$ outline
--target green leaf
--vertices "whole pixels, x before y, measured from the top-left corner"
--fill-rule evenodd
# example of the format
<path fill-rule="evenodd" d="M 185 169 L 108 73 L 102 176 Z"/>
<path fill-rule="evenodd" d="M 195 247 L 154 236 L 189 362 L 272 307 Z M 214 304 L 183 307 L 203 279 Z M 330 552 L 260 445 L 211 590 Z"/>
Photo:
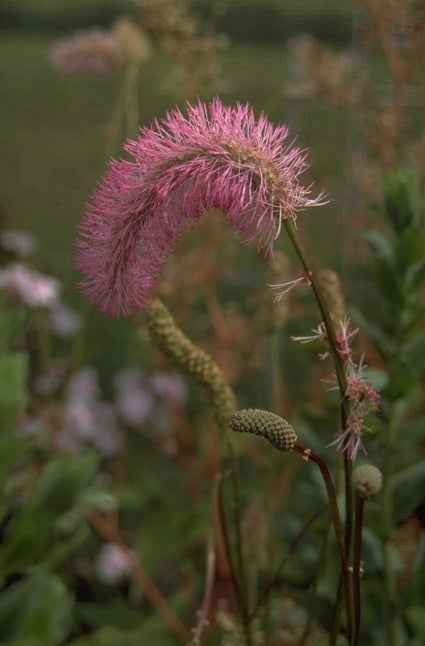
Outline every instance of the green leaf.
<path fill-rule="evenodd" d="M 76 505 L 81 490 L 90 482 L 96 471 L 98 464 L 98 456 L 93 452 L 88 452 L 83 455 L 61 456 L 55 458 L 46 465 L 40 475 L 26 503 L 19 511 L 11 522 L 0 550 L 0 573 L 5 576 L 12 572 L 24 570 L 34 562 L 43 550 L 47 549 L 54 539 L 56 531 L 56 518 Z"/>
<path fill-rule="evenodd" d="M 22 352 L 16 352 L 0 355 L 0 426 L 3 433 L 6 430 L 11 430 L 18 412 L 25 407 L 27 400 L 28 357 L 26 353 Z"/>
<path fill-rule="evenodd" d="M 87 603 L 80 603 L 78 607 L 78 615 L 92 628 L 97 628 L 108 625 L 121 630 L 131 630 L 139 625 L 141 620 L 140 611 L 129 607 L 129 604 L 123 600 L 115 599 L 117 600 L 103 603 L 99 602 Z"/>
<path fill-rule="evenodd" d="M 393 356 L 397 353 L 397 346 L 391 337 L 377 325 L 364 316 L 357 308 L 350 308 L 349 313 L 352 318 L 374 343 L 381 355 L 386 358 Z"/>
<path fill-rule="evenodd" d="M 23 332 L 26 321 L 28 317 L 28 311 L 23 307 L 11 307 L 3 293 L 0 296 L 0 353 L 2 354 L 10 350 L 13 343 L 17 338 Z"/>
<path fill-rule="evenodd" d="M 400 521 L 414 510 L 425 498 L 425 461 L 420 461 L 400 471 L 391 477 L 390 482 L 394 498 L 394 506 L 396 514 L 396 520 Z"/>
<path fill-rule="evenodd" d="M 74 600 L 59 577 L 45 573 L 37 573 L 16 582 L 4 590 L 0 596 L 0 643 L 9 644 L 13 646 L 17 644 L 33 644 L 39 646 L 57 646 L 61 644 L 71 629 Z"/>
<path fill-rule="evenodd" d="M 117 507 L 117 502 L 115 496 L 109 492 L 104 490 L 91 487 L 89 487 L 82 490 L 79 495 L 77 501 L 78 507 L 82 509 L 96 509 L 103 512 L 109 512 Z"/>
<path fill-rule="evenodd" d="M 152 626 L 150 621 L 144 621 L 142 627 L 133 631 L 123 631 L 107 626 L 98 630 L 93 633 L 70 642 L 68 646 L 160 646 L 175 646 L 176 640 L 164 626 L 162 618 L 157 623 L 161 623 L 161 627 Z"/>
<path fill-rule="evenodd" d="M 420 225 L 421 221 L 423 217 L 420 196 L 418 172 L 413 169 L 400 167 L 394 169 L 387 175 L 384 186 L 384 193 L 386 212 L 396 233 L 400 233 L 408 227 L 414 224 Z"/>
<path fill-rule="evenodd" d="M 410 341 L 405 347 L 404 351 L 407 363 L 411 366 L 418 378 L 425 373 L 425 332 L 423 332 Z"/>
<path fill-rule="evenodd" d="M 13 486 L 13 480 L 10 475 L 10 471 L 16 468 L 16 464 L 23 461 L 28 455 L 33 444 L 33 437 L 20 437 L 10 434 L 0 434 L 0 521 L 2 520 L 9 506 L 10 490 Z"/>
<path fill-rule="evenodd" d="M 392 400 L 400 399 L 407 396 L 415 390 L 418 384 L 417 377 L 413 369 L 412 365 L 405 360 L 401 359 L 391 365 L 389 376 L 388 384 L 385 390 L 385 396 Z"/>
<path fill-rule="evenodd" d="M 423 439 L 425 434 L 425 414 L 424 414 L 411 421 L 410 421 L 402 426 L 399 433 L 401 439 L 404 440 L 404 439 L 413 445 Z"/>
<path fill-rule="evenodd" d="M 394 252 L 391 240 L 384 234 L 375 230 L 368 229 L 361 233 L 361 236 L 370 247 L 376 257 L 383 261 L 392 269 L 394 266 Z"/>
<path fill-rule="evenodd" d="M 425 243 L 423 233 L 419 230 L 413 227 L 406 228 L 397 240 L 396 249 L 396 262 L 398 270 L 402 273 L 406 272 L 408 268 L 415 265 L 421 261 L 423 257 Z"/>
<path fill-rule="evenodd" d="M 411 606 L 406 609 L 404 614 L 409 630 L 410 634 L 414 635 L 417 637 L 421 637 L 421 640 L 417 642 L 418 646 L 424 643 L 425 639 L 425 629 L 424 614 L 424 610 L 423 606 Z"/>

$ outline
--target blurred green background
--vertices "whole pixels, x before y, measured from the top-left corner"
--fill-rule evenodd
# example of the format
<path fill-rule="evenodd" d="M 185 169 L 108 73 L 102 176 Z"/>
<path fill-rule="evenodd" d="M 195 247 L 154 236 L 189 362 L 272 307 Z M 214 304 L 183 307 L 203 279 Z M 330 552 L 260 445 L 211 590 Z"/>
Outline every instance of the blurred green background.
<path fill-rule="evenodd" d="M 66 298 L 75 308 L 83 309 L 100 334 L 87 345 L 88 355 L 102 352 L 100 337 L 108 350 L 108 362 L 119 364 L 123 348 L 118 349 L 114 340 L 116 324 L 93 312 L 75 290 L 74 249 L 75 228 L 84 210 L 84 204 L 105 169 L 108 124 L 120 81 L 118 76 L 62 75 L 49 62 L 49 47 L 57 38 L 94 25 L 108 26 L 122 13 L 134 14 L 137 7 L 133 2 L 105 0 L 4 0 L 0 3 L 2 30 L 0 34 L 0 73 L 2 81 L 2 97 L 0 103 L 0 204 L 3 227 L 28 229 L 41 241 L 34 261 L 40 270 L 57 276 L 63 281 Z M 251 0 L 227 1 L 195 0 L 192 5 L 201 18 L 214 23 L 218 32 L 226 35 L 228 44 L 219 55 L 221 95 L 224 102 L 250 101 L 257 110 L 265 110 L 273 121 L 288 122 L 301 147 L 310 147 L 313 164 L 308 179 L 324 186 L 333 199 L 329 206 L 305 215 L 305 223 L 314 239 L 321 237 L 321 247 L 314 251 L 338 270 L 343 258 L 343 249 L 339 244 L 343 223 L 341 204 L 344 197 L 342 186 L 349 133 L 345 114 L 321 102 L 311 101 L 294 104 L 285 99 L 284 85 L 288 72 L 288 38 L 304 33 L 313 33 L 323 40 L 332 40 L 338 49 L 351 35 L 352 6 L 344 0 L 264 0 L 257 2 Z M 142 67 L 139 88 L 141 123 L 148 124 L 182 99 L 161 85 L 172 62 L 166 53 L 158 52 Z M 331 226 L 333 235 L 322 235 Z"/>

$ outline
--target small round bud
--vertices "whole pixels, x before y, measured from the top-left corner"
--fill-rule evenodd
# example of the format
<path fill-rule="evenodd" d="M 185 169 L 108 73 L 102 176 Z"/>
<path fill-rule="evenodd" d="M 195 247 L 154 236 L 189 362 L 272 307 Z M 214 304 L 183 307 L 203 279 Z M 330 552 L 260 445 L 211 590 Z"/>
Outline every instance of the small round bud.
<path fill-rule="evenodd" d="M 276 449 L 289 451 L 292 450 L 297 442 L 298 438 L 292 426 L 286 420 L 275 414 L 267 411 L 256 409 L 245 409 L 236 411 L 229 423 L 230 428 L 237 432 L 244 432 L 251 433 L 262 436 L 270 442 Z"/>
<path fill-rule="evenodd" d="M 380 491 L 382 484 L 382 472 L 376 467 L 369 464 L 358 466 L 353 472 L 353 484 L 357 495 L 362 498 L 369 499 L 375 496 Z"/>

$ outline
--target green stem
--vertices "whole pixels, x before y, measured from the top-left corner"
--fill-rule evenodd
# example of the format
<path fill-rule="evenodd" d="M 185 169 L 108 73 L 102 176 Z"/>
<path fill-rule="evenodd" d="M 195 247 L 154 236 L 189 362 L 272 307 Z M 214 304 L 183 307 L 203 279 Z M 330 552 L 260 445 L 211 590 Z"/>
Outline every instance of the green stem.
<path fill-rule="evenodd" d="M 242 548 L 241 523 L 241 503 L 240 488 L 239 469 L 232 442 L 229 433 L 229 429 L 226 428 L 227 445 L 230 458 L 234 497 L 233 506 L 236 540 L 236 558 L 238 569 L 240 583 L 238 596 L 247 646 L 253 646 L 252 631 L 252 626 L 249 614 L 247 577 Z"/>
<path fill-rule="evenodd" d="M 351 569 L 348 567 L 345 544 L 345 535 L 338 508 L 336 491 L 330 473 L 324 460 L 310 450 L 296 443 L 294 450 L 302 454 L 304 459 L 310 460 L 316 464 L 319 468 L 326 488 L 333 525 L 340 559 L 341 569 L 341 574 L 343 582 L 346 606 L 348 636 L 350 646 L 352 643 L 354 616 L 353 598 L 351 582 Z"/>
<path fill-rule="evenodd" d="M 343 409 L 348 413 L 346 409 L 347 405 L 344 399 L 347 385 L 344 367 L 338 352 L 338 347 L 334 325 L 330 314 L 322 295 L 319 287 L 316 282 L 315 277 L 303 246 L 294 227 L 293 223 L 289 219 L 284 219 L 284 226 L 304 269 L 305 273 L 308 275 L 315 298 L 326 329 L 330 350 L 333 358 L 340 392 L 343 399 L 342 404 Z"/>
<path fill-rule="evenodd" d="M 330 313 L 317 283 L 306 253 L 292 221 L 285 219 L 284 224 L 287 233 L 300 260 L 306 274 L 309 278 L 316 301 L 326 330 L 329 347 L 334 363 L 336 376 L 341 396 L 340 414 L 342 431 L 346 428 L 349 411 L 349 405 L 345 397 L 347 386 L 344 364 L 339 354 L 335 330 Z M 344 453 L 345 487 L 345 500 L 346 512 L 344 545 L 347 562 L 351 560 L 351 553 L 353 526 L 353 498 L 351 473 L 353 465 Z M 347 607 L 347 620 L 349 627 L 352 620 L 352 596 L 350 588 L 349 595 L 346 599 Z M 348 570 L 344 575 L 344 587 L 347 594 L 349 586 L 347 582 Z"/>
<path fill-rule="evenodd" d="M 307 619 L 302 636 L 297 646 L 305 646 L 310 634 L 313 623 L 315 611 L 317 606 L 318 592 L 318 588 L 321 574 L 322 574 L 326 566 L 328 552 L 331 524 L 328 523 L 325 532 L 317 561 L 318 564 L 316 570 L 314 580 L 312 585 L 311 594 L 308 606 L 308 614 Z"/>
<path fill-rule="evenodd" d="M 269 598 L 270 592 L 281 576 L 284 568 L 299 545 L 315 521 L 329 508 L 329 504 L 326 504 L 312 515 L 312 516 L 307 522 L 292 542 L 287 552 L 278 565 L 274 574 L 263 590 L 254 609 L 250 615 L 251 621 L 255 617 L 262 606 Z"/>
<path fill-rule="evenodd" d="M 329 637 L 329 646 L 336 646 L 339 634 L 341 622 L 341 618 L 344 598 L 343 585 L 343 579 L 340 575 L 339 580 L 337 594 L 335 603 L 334 608 L 332 620 L 331 631 Z"/>
<path fill-rule="evenodd" d="M 364 498 L 356 495 L 354 532 L 354 546 L 353 569 L 354 604 L 354 613 L 355 611 L 354 623 L 353 646 L 358 646 L 359 640 L 361 617 L 361 603 L 360 588 L 361 566 L 362 533 L 363 525 Z"/>
<path fill-rule="evenodd" d="M 399 646 L 401 642 L 401 625 L 399 613 L 397 589 L 392 556 L 393 545 L 392 540 L 392 531 L 394 520 L 393 498 L 390 479 L 393 472 L 398 423 L 397 400 L 390 404 L 388 416 L 387 432 L 384 450 L 382 496 L 382 528 L 384 580 L 387 611 L 388 646 Z"/>
<path fill-rule="evenodd" d="M 241 597 L 241 586 L 234 565 L 230 544 L 228 526 L 225 510 L 225 504 L 224 504 L 222 488 L 220 488 L 218 494 L 218 511 L 220 524 L 220 528 L 224 544 L 225 551 L 229 568 L 230 577 L 232 582 L 232 586 L 236 599 L 239 608 L 242 608 L 243 604 Z"/>

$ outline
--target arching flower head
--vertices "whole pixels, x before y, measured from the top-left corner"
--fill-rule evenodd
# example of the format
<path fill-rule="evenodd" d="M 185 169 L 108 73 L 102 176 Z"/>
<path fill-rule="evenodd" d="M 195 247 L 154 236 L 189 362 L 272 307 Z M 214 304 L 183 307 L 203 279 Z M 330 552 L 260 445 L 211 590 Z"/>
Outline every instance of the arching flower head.
<path fill-rule="evenodd" d="M 113 316 L 130 313 L 133 308 L 144 308 L 149 294 L 176 240 L 210 208 L 221 210 L 228 221 L 246 244 L 257 243 L 258 247 L 270 254 L 284 218 L 295 220 L 300 209 L 324 203 L 322 194 L 315 198 L 310 198 L 310 188 L 299 183 L 299 175 L 308 167 L 307 152 L 287 142 L 289 132 L 286 125 L 272 125 L 263 113 L 257 120 L 250 104 L 225 107 L 217 97 L 209 105 L 199 102 L 193 106 L 189 105 L 186 116 L 177 108 L 169 112 L 163 120 L 154 122 L 151 128 L 142 128 L 137 138 L 127 142 L 124 148 L 133 161 L 113 160 L 102 182 L 94 193 L 79 229 L 77 265 L 85 276 L 80 287 L 99 309 Z"/>

